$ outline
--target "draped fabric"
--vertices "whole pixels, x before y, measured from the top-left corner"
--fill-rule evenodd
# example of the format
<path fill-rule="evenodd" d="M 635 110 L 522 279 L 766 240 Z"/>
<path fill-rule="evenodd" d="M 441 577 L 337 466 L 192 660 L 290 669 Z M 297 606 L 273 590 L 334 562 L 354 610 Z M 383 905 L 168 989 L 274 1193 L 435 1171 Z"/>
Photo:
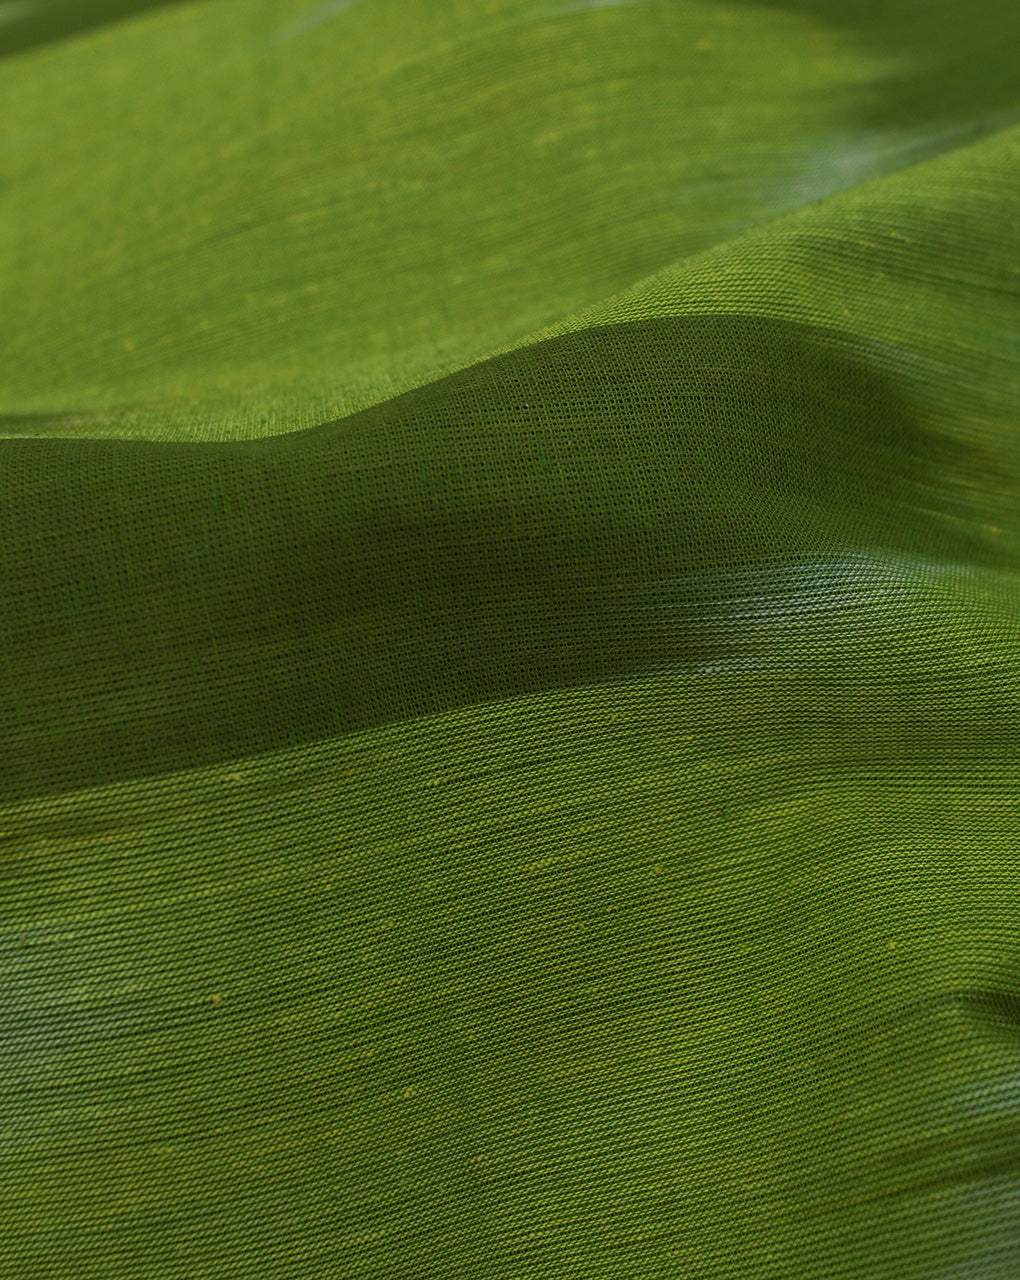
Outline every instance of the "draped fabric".
<path fill-rule="evenodd" d="M 25 1280 L 883 1279 L 1007 1280 L 1020 1274 L 1020 11 L 1014 0 L 10 0 L 0 5 L 0 1275 Z"/>

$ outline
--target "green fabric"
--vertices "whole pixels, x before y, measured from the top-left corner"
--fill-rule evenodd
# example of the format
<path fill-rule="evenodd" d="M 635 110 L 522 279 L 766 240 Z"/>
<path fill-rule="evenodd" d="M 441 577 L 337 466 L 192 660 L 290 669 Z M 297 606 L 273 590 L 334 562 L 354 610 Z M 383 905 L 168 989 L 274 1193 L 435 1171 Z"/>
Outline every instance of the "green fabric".
<path fill-rule="evenodd" d="M 1007 1280 L 1020 1272 L 1020 7 L 1015 0 L 548 0 L 17 0 L 0 14 L 0 1275 L 25 1280 L 689 1278 Z"/>

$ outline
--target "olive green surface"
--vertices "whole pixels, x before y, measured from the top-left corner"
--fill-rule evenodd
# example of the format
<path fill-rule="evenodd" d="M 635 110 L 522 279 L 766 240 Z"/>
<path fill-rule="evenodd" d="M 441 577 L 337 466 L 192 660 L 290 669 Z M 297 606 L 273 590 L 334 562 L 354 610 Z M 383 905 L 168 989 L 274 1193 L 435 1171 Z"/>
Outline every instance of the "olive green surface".
<path fill-rule="evenodd" d="M 521 1278 L 1010 1280 L 1020 1273 L 1020 79 L 1013 0 L 776 0 L 758 4 L 525 0 L 108 2 L 0 4 L 0 1276 L 29 1280 L 517 1280 Z"/>

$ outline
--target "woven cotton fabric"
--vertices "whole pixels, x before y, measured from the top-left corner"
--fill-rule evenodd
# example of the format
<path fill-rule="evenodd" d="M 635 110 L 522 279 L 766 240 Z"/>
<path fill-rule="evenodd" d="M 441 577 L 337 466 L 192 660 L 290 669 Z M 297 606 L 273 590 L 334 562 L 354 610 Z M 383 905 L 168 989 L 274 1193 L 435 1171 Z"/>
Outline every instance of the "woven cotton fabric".
<path fill-rule="evenodd" d="M 443 0 L 26 0 L 0 9 L 0 1276 L 20 1280 L 1005 1280 L 1020 1275 L 1020 12 L 1015 0 Z"/>

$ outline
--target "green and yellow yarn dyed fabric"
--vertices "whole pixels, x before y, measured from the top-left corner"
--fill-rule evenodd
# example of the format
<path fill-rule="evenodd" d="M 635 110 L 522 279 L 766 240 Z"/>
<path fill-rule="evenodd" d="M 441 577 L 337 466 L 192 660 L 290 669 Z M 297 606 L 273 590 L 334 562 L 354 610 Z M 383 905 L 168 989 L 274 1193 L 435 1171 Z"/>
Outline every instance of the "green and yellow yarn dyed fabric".
<path fill-rule="evenodd" d="M 1020 4 L 1007 0 L 188 0 L 7 0 L 0 15 L 0 1275 L 15 1280 L 866 1280 L 1011 1280 L 1020 1274 Z"/>

